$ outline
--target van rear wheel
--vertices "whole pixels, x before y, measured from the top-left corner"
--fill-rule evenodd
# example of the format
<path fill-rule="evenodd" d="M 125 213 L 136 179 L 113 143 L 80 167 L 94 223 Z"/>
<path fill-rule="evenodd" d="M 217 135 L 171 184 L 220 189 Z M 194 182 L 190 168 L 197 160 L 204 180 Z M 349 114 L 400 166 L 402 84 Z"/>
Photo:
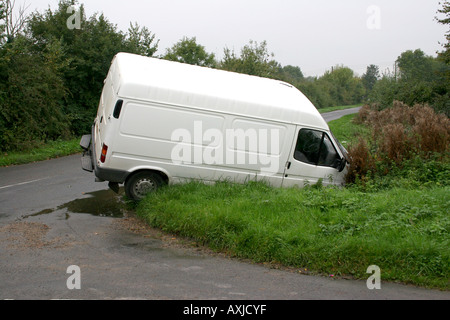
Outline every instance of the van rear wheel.
<path fill-rule="evenodd" d="M 138 201 L 142 200 L 148 193 L 155 191 L 162 186 L 163 182 L 162 178 L 157 173 L 151 172 L 140 172 L 133 175 L 125 181 L 125 192 L 128 197 L 133 200 Z"/>

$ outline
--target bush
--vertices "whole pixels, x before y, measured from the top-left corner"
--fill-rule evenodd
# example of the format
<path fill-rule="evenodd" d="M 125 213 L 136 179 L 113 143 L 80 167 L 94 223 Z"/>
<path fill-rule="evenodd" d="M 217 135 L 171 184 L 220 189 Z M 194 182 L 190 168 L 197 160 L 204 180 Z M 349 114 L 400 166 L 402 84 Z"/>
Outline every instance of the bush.
<path fill-rule="evenodd" d="M 428 105 L 416 105 L 410 107 L 399 101 L 395 101 L 392 107 L 379 111 L 377 105 L 365 105 L 355 119 L 356 122 L 368 126 L 371 130 L 371 135 L 367 141 L 361 140 L 357 143 L 349 147 L 349 154 L 352 160 L 346 182 L 352 183 L 359 179 L 366 180 L 367 176 L 375 174 L 380 175 L 388 175 L 394 168 L 405 169 L 405 164 L 410 164 L 418 159 L 422 161 L 439 161 L 446 164 L 449 158 L 450 128 L 450 119 L 442 114 L 438 114 Z"/>
<path fill-rule="evenodd" d="M 58 139 L 66 139 L 71 136 L 69 118 L 60 110 L 67 93 L 63 81 L 61 70 L 64 65 L 64 53 L 58 41 L 49 42 L 42 53 L 37 54 L 31 49 L 29 40 L 21 36 L 16 38 L 14 42 L 9 43 L 0 49 L 0 68 L 2 75 L 0 79 L 0 151 L 21 150 L 26 150 L 37 147 L 40 143 Z"/>

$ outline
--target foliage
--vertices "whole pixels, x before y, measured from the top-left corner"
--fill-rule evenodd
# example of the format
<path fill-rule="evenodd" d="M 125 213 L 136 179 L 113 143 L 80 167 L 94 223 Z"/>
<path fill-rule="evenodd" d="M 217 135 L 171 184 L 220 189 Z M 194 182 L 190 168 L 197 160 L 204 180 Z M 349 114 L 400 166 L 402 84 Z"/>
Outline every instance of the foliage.
<path fill-rule="evenodd" d="M 397 281 L 448 289 L 448 279 L 450 272 L 448 247 L 450 222 L 448 215 L 450 200 L 448 187 L 431 187 L 421 190 L 398 188 L 369 192 L 354 188 L 337 188 L 314 186 L 302 188 L 273 188 L 261 182 L 249 182 L 243 185 L 221 182 L 211 185 L 193 182 L 186 184 L 170 186 L 150 195 L 137 206 L 138 215 L 154 227 L 192 239 L 215 250 L 240 258 L 251 259 L 256 262 L 287 266 L 306 273 L 344 275 L 367 280 L 366 267 L 375 264 L 381 268 L 384 281 Z"/>
<path fill-rule="evenodd" d="M 285 72 L 283 67 L 280 72 L 278 78 L 291 83 L 306 95 L 317 108 L 325 108 L 346 105 L 352 105 L 361 103 L 365 94 L 365 89 L 360 78 L 354 75 L 354 73 L 350 68 L 342 66 L 337 66 L 325 72 L 325 73 L 322 77 L 316 78 L 303 78 L 298 77 L 294 78 Z"/>
<path fill-rule="evenodd" d="M 69 8 L 78 4 L 76 0 L 60 0 L 57 10 L 53 11 L 49 8 L 44 13 L 34 12 L 27 20 L 26 28 L 17 33 L 6 43 L 0 42 L 0 100 L 1 104 L 0 119 L 0 150 L 23 149 L 31 148 L 43 141 L 68 137 L 72 135 L 79 136 L 88 132 L 96 112 L 104 78 L 115 54 L 122 51 L 151 56 L 156 52 L 158 43 L 154 35 L 145 27 L 141 28 L 137 23 L 131 24 L 127 34 L 118 31 L 116 26 L 109 22 L 103 14 L 86 17 L 83 4 L 79 6 L 80 29 L 68 28 L 67 23 L 71 16 Z"/>
<path fill-rule="evenodd" d="M 371 64 L 373 65 L 368 66 L 365 74 L 363 74 L 362 79 L 363 84 L 367 92 L 370 92 L 380 77 L 379 68 L 378 66 Z"/>
<path fill-rule="evenodd" d="M 80 138 L 73 138 L 75 139 L 65 140 L 59 139 L 45 143 L 36 143 L 33 149 L 27 152 L 17 151 L 8 152 L 4 152 L 0 153 L 0 167 L 24 164 L 32 162 L 40 161 L 66 156 L 81 152 L 80 151 Z"/>
<path fill-rule="evenodd" d="M 442 3 L 442 8 L 438 10 L 438 13 L 446 15 L 442 18 L 436 17 L 436 20 L 441 24 L 450 26 L 450 1 L 446 0 Z M 450 62 L 450 27 L 449 29 L 446 33 L 446 37 L 447 43 L 443 44 L 444 49 L 445 50 L 439 53 L 439 57 L 441 58 L 444 63 L 449 64 Z"/>
<path fill-rule="evenodd" d="M 3 39 L 5 36 L 4 31 L 5 33 L 5 26 L 4 22 L 5 14 L 5 5 L 3 1 L 1 1 L 0 4 L 0 45 L 3 41 Z"/>
<path fill-rule="evenodd" d="M 315 78 L 313 79 L 306 79 L 295 86 L 306 95 L 313 104 L 318 108 L 322 108 L 336 106 L 342 105 L 339 103 L 334 101 L 330 93 L 327 85 L 324 81 L 320 81 L 320 79 Z"/>
<path fill-rule="evenodd" d="M 1 67 L 4 71 L 1 78 L 0 89 L 2 102 L 0 108 L 0 149 L 5 150 L 21 150 L 34 147 L 37 142 L 70 137 L 68 117 L 62 112 L 61 106 L 67 93 L 62 76 L 62 70 L 67 64 L 60 42 L 56 40 L 48 43 L 43 49 L 42 53 L 38 55 L 34 53 L 30 47 L 29 40 L 19 35 L 15 41 L 6 45 L 3 49 L 1 58 L 6 65 Z"/>
<path fill-rule="evenodd" d="M 57 39 L 61 41 L 67 56 L 71 63 L 64 71 L 65 84 L 69 92 L 66 98 L 64 109 L 71 121 L 71 130 L 76 136 L 90 131 L 90 127 L 98 105 L 98 101 L 103 85 L 103 80 L 108 71 L 112 59 L 118 52 L 123 51 L 147 55 L 151 55 L 155 53 L 158 44 L 153 45 L 155 38 L 146 27 L 141 28 L 136 24 L 130 25 L 129 34 L 125 35 L 117 30 L 116 26 L 109 22 L 103 14 L 86 17 L 83 4 L 79 8 L 81 29 L 69 29 L 66 25 L 70 15 L 67 9 L 77 3 L 75 1 L 61 0 L 57 11 L 53 12 L 49 8 L 44 14 L 34 13 L 31 18 L 28 27 L 29 36 L 36 47 L 40 49 L 53 39 Z"/>
<path fill-rule="evenodd" d="M 242 48 L 239 56 L 233 51 L 227 48 L 224 49 L 224 59 L 219 63 L 219 68 L 230 71 L 263 77 L 267 77 L 271 78 L 276 77 L 279 65 L 274 59 L 273 61 L 274 54 L 269 52 L 267 46 L 267 42 L 263 41 L 259 45 L 257 41 L 250 40 L 250 42 Z"/>
<path fill-rule="evenodd" d="M 286 65 L 288 66 L 280 67 L 278 72 L 279 74 L 280 79 L 287 82 L 292 84 L 296 84 L 304 80 L 304 76 L 299 66 Z"/>
<path fill-rule="evenodd" d="M 354 72 L 350 68 L 342 66 L 335 66 L 331 71 L 327 71 L 319 80 L 319 82 L 323 83 L 325 88 L 327 88 L 333 102 L 337 105 L 350 105 L 361 102 L 365 93 L 363 85 L 360 78 L 354 76 Z"/>
<path fill-rule="evenodd" d="M 227 48 L 224 51 L 224 59 L 218 64 L 221 69 L 258 76 L 282 80 L 287 82 L 295 86 L 307 96 L 317 108 L 345 105 L 350 105 L 362 102 L 365 91 L 360 78 L 356 77 L 350 68 L 342 66 L 336 66 L 331 71 L 327 71 L 321 78 L 305 79 L 300 68 L 295 66 L 289 65 L 282 67 L 274 58 L 274 54 L 269 52 L 266 40 L 259 44 L 257 42 L 250 40 L 249 44 L 243 47 L 239 55 Z"/>
<path fill-rule="evenodd" d="M 383 177 L 398 169 L 403 170 L 405 166 L 413 164 L 417 166 L 419 158 L 421 163 L 432 163 L 438 161 L 448 168 L 441 172 L 446 172 L 447 176 L 442 176 L 447 178 L 450 172 L 448 167 L 450 150 L 450 121 L 448 117 L 442 114 L 438 114 L 430 107 L 426 105 L 416 105 L 410 107 L 400 102 L 395 102 L 393 107 L 379 111 L 376 106 L 365 105 L 360 111 L 356 121 L 370 128 L 371 134 L 366 136 L 357 143 L 349 147 L 349 154 L 352 160 L 346 182 L 352 183 L 360 181 L 367 182 L 375 176 Z M 438 179 L 442 183 L 449 183 L 443 179 Z M 424 168 L 416 167 L 419 171 Z"/>
<path fill-rule="evenodd" d="M 215 55 L 211 53 L 207 53 L 204 47 L 198 44 L 195 37 L 191 38 L 184 37 L 184 38 L 167 50 L 165 56 L 164 54 L 163 59 L 185 63 L 195 65 L 209 67 L 216 67 Z"/>
<path fill-rule="evenodd" d="M 450 80 L 449 75 L 450 65 L 445 63 L 439 58 L 435 58 L 430 56 L 426 56 L 422 50 L 418 49 L 416 51 L 408 50 L 402 53 L 397 59 L 398 73 L 390 74 L 385 74 L 382 79 L 376 82 L 368 98 L 368 102 L 377 102 L 380 108 L 387 108 L 392 105 L 393 101 L 401 101 L 409 105 L 428 103 L 438 112 L 450 115 L 450 102 L 449 98 Z"/>
<path fill-rule="evenodd" d="M 156 52 L 158 48 L 159 40 L 155 39 L 156 35 L 151 33 L 151 31 L 146 27 L 140 27 L 137 23 L 131 24 L 128 30 L 128 33 L 125 38 L 125 51 L 149 57 L 152 57 Z"/>
<path fill-rule="evenodd" d="M 380 109 L 391 107 L 394 101 L 401 101 L 409 105 L 428 103 L 437 112 L 450 116 L 450 29 L 446 34 L 447 43 L 443 44 L 443 51 L 438 53 L 437 57 L 428 56 L 420 49 L 404 51 L 397 59 L 395 71 L 391 74 L 387 73 L 383 75 L 382 79 L 376 82 L 369 94 L 366 102 L 373 103 L 377 102 Z M 438 10 L 438 14 L 444 14 L 444 17 L 435 17 L 436 21 L 441 24 L 446 25 L 450 25 L 450 4 L 447 0 L 441 3 L 442 8 Z"/>
<path fill-rule="evenodd" d="M 339 140 L 344 147 L 348 147 L 357 143 L 360 138 L 366 139 L 370 137 L 370 129 L 365 126 L 364 124 L 358 123 L 355 120 L 358 114 L 350 114 L 340 118 L 336 120 L 329 122 L 329 127 L 332 132 Z M 346 107 L 351 107 L 350 105 Z"/>

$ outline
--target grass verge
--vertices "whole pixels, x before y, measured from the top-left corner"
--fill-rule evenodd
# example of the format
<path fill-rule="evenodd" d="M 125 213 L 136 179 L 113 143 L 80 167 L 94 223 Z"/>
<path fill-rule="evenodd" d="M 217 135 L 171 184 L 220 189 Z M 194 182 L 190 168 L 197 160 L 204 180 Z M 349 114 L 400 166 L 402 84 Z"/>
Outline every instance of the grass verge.
<path fill-rule="evenodd" d="M 39 161 L 65 156 L 78 153 L 82 150 L 79 145 L 80 139 L 75 137 L 74 139 L 67 141 L 52 141 L 42 145 L 28 152 L 16 152 L 0 153 L 0 166 L 7 166 L 16 165 Z"/>
<path fill-rule="evenodd" d="M 380 266 L 382 279 L 448 290 L 450 274 L 449 270 L 450 188 L 437 186 L 425 189 L 413 189 L 397 188 L 368 193 L 352 188 L 312 187 L 284 189 L 272 188 L 262 183 L 248 183 L 242 186 L 221 181 L 214 186 L 194 182 L 186 184 L 167 187 L 143 200 L 137 207 L 137 213 L 152 226 L 193 239 L 202 244 L 236 257 L 250 259 L 258 263 L 270 262 L 322 274 L 349 275 L 355 278 L 367 279 L 366 269 L 371 265 Z"/>
<path fill-rule="evenodd" d="M 357 141 L 359 135 L 363 137 L 370 135 L 370 130 L 365 126 L 361 124 L 358 124 L 353 121 L 358 114 L 351 114 L 342 117 L 339 119 L 329 122 L 329 126 L 334 135 L 338 138 L 342 145 L 346 148 Z"/>

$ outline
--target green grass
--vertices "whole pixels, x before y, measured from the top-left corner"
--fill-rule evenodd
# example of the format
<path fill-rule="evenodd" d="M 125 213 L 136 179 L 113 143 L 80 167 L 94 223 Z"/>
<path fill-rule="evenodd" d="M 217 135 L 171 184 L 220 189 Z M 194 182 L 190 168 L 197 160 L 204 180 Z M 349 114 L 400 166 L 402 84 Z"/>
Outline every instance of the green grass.
<path fill-rule="evenodd" d="M 80 140 L 79 138 L 77 138 L 67 141 L 52 141 L 42 145 L 30 151 L 20 152 L 6 152 L 0 153 L 0 166 L 7 166 L 16 165 L 39 161 L 65 156 L 81 152 L 81 149 L 79 144 Z"/>
<path fill-rule="evenodd" d="M 351 114 L 342 117 L 339 119 L 329 122 L 330 129 L 333 133 L 346 148 L 353 143 L 355 143 L 359 135 L 363 137 L 370 135 L 370 130 L 366 127 L 360 124 L 357 124 L 353 121 L 357 114 Z"/>
<path fill-rule="evenodd" d="M 362 106 L 362 104 L 356 104 L 356 105 L 338 106 L 332 107 L 320 108 L 317 110 L 321 113 L 324 113 L 338 110 L 342 110 L 346 109 L 355 108 Z"/>
<path fill-rule="evenodd" d="M 307 187 L 302 189 L 295 188 L 285 189 L 272 188 L 262 183 L 249 183 L 242 185 L 220 182 L 213 186 L 193 182 L 186 184 L 167 187 L 143 200 L 137 207 L 137 213 L 151 225 L 165 231 L 193 239 L 218 251 L 225 252 L 236 257 L 250 259 L 258 263 L 269 262 L 297 268 L 308 269 L 311 273 L 342 275 L 350 275 L 356 278 L 367 279 L 366 269 L 372 264 L 381 267 L 381 278 L 386 281 L 397 281 L 435 288 L 449 289 L 449 273 L 450 187 L 436 187 L 420 190 L 398 188 L 370 193 L 360 191 L 356 188 Z"/>

